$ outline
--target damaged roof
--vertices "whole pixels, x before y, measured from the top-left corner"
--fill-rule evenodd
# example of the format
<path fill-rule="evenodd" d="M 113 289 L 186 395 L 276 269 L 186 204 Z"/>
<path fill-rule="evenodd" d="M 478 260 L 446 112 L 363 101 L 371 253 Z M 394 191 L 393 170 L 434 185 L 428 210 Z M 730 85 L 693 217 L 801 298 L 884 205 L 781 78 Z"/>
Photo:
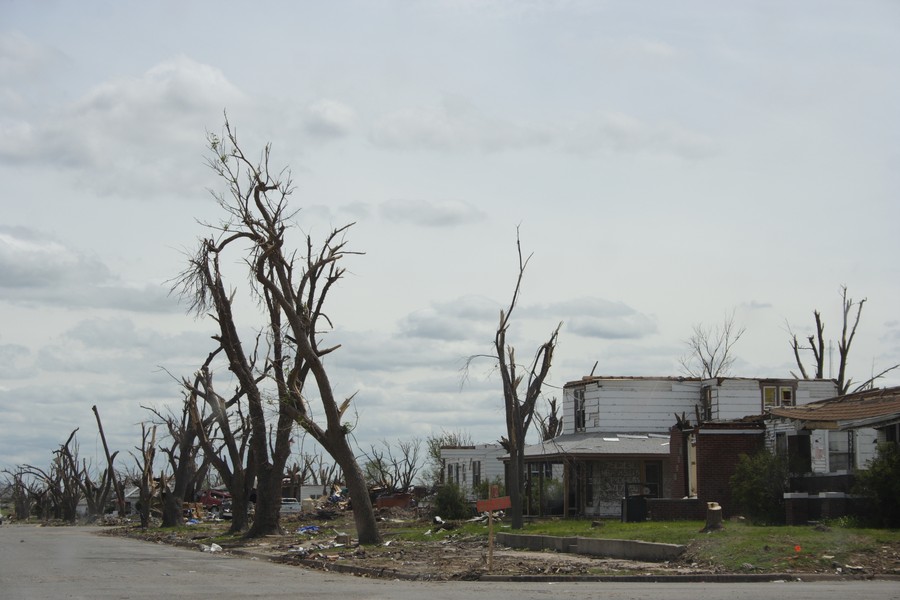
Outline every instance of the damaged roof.
<path fill-rule="evenodd" d="M 770 416 L 801 421 L 804 429 L 849 429 L 861 427 L 875 427 L 886 426 L 900 421 L 900 386 L 889 388 L 879 388 L 845 395 L 830 399 L 818 401 L 795 407 L 785 407 L 770 409 Z"/>
<path fill-rule="evenodd" d="M 553 439 L 524 447 L 524 455 L 526 460 L 538 458 L 542 459 L 574 457 L 584 458 L 589 457 L 609 458 L 615 456 L 669 455 L 669 436 L 658 434 L 594 434 L 579 433 L 559 436 Z"/>

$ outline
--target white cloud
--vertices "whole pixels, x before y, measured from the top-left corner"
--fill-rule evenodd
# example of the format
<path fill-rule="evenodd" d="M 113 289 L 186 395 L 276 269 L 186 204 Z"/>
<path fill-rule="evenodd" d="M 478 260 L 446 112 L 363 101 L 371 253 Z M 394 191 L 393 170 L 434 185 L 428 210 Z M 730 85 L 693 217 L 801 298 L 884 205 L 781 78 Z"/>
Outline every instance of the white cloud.
<path fill-rule="evenodd" d="M 171 312 L 178 310 L 177 302 L 168 296 L 168 291 L 162 286 L 147 284 L 133 285 L 122 281 L 110 272 L 107 266 L 97 258 L 86 255 L 56 239 L 39 232 L 19 227 L 15 228 L 0 226 L 0 289 L 6 302 L 30 306 L 51 305 L 72 308 L 112 308 L 150 313 Z"/>
<path fill-rule="evenodd" d="M 58 51 L 39 43 L 20 32 L 14 31 L 0 31 L 0 84 L 30 79 L 62 60 L 62 56 Z"/>
<path fill-rule="evenodd" d="M 376 145 L 394 149 L 466 152 L 495 152 L 536 149 L 555 150 L 587 155 L 603 152 L 622 154 L 646 153 L 657 155 L 669 155 L 690 159 L 708 158 L 718 152 L 716 143 L 710 136 L 671 121 L 653 122 L 620 112 L 602 112 L 563 121 L 555 120 L 538 123 L 518 123 L 484 114 L 474 105 L 460 99 L 446 99 L 440 107 L 403 109 L 385 116 L 375 122 L 370 132 L 370 139 Z"/>
<path fill-rule="evenodd" d="M 182 191 L 187 185 L 202 189 L 200 165 L 205 132 L 221 124 L 223 108 L 243 105 L 245 97 L 218 69 L 181 57 L 157 65 L 139 77 L 118 79 L 96 86 L 75 103 L 58 112 L 29 121 L 20 119 L 0 122 L 0 160 L 15 164 L 51 165 L 78 170 L 78 182 L 85 187 L 105 194 L 140 196 L 149 193 Z"/>
<path fill-rule="evenodd" d="M 400 109 L 378 119 L 371 128 L 370 139 L 375 145 L 398 149 L 424 149 L 442 151 L 476 151 L 492 152 L 546 145 L 550 138 L 546 132 L 510 122 L 504 119 L 485 115 L 468 102 L 458 98 L 445 98 L 440 107 L 423 107 Z"/>
<path fill-rule="evenodd" d="M 356 115 L 352 108 L 342 103 L 330 100 L 321 100 L 308 107 L 306 111 L 305 130 L 313 136 L 326 138 L 335 137 L 343 137 L 350 133 L 355 123 Z"/>
<path fill-rule="evenodd" d="M 379 212 L 383 217 L 393 221 L 405 221 L 417 225 L 429 227 L 437 227 L 454 226 L 481 221 L 485 218 L 484 212 L 469 203 L 448 201 L 444 202 L 417 200 L 398 200 L 385 201 L 379 208 Z"/>

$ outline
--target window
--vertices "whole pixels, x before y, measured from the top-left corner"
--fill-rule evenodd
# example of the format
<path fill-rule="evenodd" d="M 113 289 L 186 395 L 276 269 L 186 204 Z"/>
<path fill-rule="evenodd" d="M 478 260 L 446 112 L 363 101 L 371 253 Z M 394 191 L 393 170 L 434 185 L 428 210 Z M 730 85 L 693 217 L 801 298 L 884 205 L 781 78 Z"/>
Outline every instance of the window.
<path fill-rule="evenodd" d="M 481 461 L 472 461 L 472 483 L 473 487 L 478 486 L 481 482 Z"/>
<path fill-rule="evenodd" d="M 851 432 L 828 431 L 829 468 L 829 472 L 846 471 L 850 471 L 852 467 L 852 441 Z"/>
<path fill-rule="evenodd" d="M 455 466 L 455 482 L 458 486 L 460 483 L 460 464 L 457 463 Z"/>
<path fill-rule="evenodd" d="M 794 398 L 793 389 L 790 387 L 783 386 L 779 388 L 780 398 L 780 404 L 783 406 L 794 406 Z"/>
<path fill-rule="evenodd" d="M 701 412 L 701 421 L 710 421 L 713 419 L 712 402 L 712 387 L 705 387 L 703 390 Z"/>
<path fill-rule="evenodd" d="M 574 410 L 575 416 L 575 428 L 576 432 L 581 432 L 585 431 L 586 423 L 586 417 L 584 388 L 574 389 L 574 400 L 575 406 Z"/>
<path fill-rule="evenodd" d="M 775 450 L 777 455 L 783 458 L 788 458 L 788 444 L 787 437 L 786 433 L 782 432 L 777 432 L 775 438 Z"/>
<path fill-rule="evenodd" d="M 763 411 L 773 408 L 783 406 L 795 406 L 795 394 L 793 386 L 789 385 L 785 385 L 763 384 L 762 391 Z"/>
<path fill-rule="evenodd" d="M 453 465 L 448 463 L 447 468 L 446 483 L 452 483 L 453 481 Z"/>
<path fill-rule="evenodd" d="M 648 461 L 643 464 L 643 483 L 644 492 L 647 496 L 657 498 L 661 496 L 662 478 L 662 463 L 658 461 Z"/>
<path fill-rule="evenodd" d="M 764 409 L 769 409 L 778 406 L 777 386 L 763 386 L 763 405 Z"/>

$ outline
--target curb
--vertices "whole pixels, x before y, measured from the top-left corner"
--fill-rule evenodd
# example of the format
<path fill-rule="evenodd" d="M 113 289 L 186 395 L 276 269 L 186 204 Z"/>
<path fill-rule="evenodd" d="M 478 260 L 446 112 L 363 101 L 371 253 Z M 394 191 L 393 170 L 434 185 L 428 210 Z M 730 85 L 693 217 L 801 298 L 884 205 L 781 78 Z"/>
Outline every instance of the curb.
<path fill-rule="evenodd" d="M 230 551 L 234 555 L 283 564 L 301 566 L 317 570 L 372 578 L 409 581 L 463 581 L 538 583 L 587 583 L 598 582 L 641 583 L 760 583 L 824 582 L 881 581 L 900 581 L 900 575 L 858 575 L 850 576 L 822 573 L 711 574 L 657 575 L 510 575 L 483 573 L 471 573 L 469 577 L 442 578 L 432 574 L 413 574 L 386 568 L 366 567 L 314 559 L 283 560 L 286 557 L 267 555 L 237 549 Z"/>

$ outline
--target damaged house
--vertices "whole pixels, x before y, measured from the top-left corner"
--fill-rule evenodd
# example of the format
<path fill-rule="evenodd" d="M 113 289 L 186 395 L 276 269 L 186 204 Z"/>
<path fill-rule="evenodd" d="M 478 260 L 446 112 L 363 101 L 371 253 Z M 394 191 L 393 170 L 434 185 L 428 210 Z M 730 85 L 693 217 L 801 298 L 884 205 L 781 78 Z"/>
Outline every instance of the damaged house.
<path fill-rule="evenodd" d="M 800 406 L 834 396 L 837 388 L 832 380 L 718 378 L 705 380 L 679 377 L 586 377 L 564 385 L 563 432 L 556 438 L 526 447 L 526 514 L 574 516 L 623 517 L 629 520 L 643 520 L 648 509 L 658 518 L 694 518 L 707 501 L 728 502 L 728 482 L 740 453 L 750 453 L 765 446 L 765 426 L 759 417 L 747 420 L 747 415 L 760 415 L 771 408 Z M 647 501 L 651 499 L 694 499 L 686 504 Z"/>
<path fill-rule="evenodd" d="M 857 392 L 797 406 L 774 407 L 767 413 L 767 447 L 787 458 L 791 474 L 790 491 L 785 498 L 788 523 L 804 523 L 810 519 L 831 518 L 865 509 L 852 494 L 856 472 L 866 468 L 868 462 L 876 456 L 877 444 L 887 442 L 900 443 L 900 386 Z"/>

